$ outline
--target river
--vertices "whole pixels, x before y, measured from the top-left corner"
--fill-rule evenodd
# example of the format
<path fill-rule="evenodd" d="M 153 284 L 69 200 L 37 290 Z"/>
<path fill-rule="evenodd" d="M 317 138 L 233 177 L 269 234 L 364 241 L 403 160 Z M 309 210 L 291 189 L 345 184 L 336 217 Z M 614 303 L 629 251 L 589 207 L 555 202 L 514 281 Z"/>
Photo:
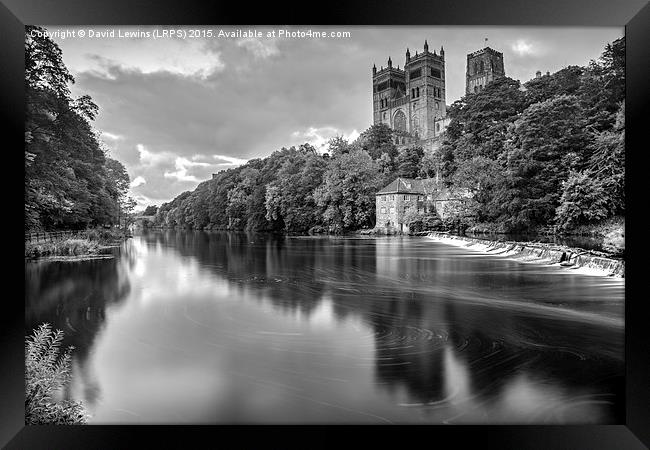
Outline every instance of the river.
<path fill-rule="evenodd" d="M 288 237 L 224 232 L 146 231 L 125 242 L 112 259 L 69 262 L 26 262 L 25 335 L 43 321 L 66 332 L 66 345 L 74 345 L 73 376 L 65 397 L 83 402 L 96 424 L 286 424 L 290 423 L 415 424 L 624 423 L 624 280 L 578 274 L 556 267 L 521 262 L 480 254 L 420 237 Z"/>

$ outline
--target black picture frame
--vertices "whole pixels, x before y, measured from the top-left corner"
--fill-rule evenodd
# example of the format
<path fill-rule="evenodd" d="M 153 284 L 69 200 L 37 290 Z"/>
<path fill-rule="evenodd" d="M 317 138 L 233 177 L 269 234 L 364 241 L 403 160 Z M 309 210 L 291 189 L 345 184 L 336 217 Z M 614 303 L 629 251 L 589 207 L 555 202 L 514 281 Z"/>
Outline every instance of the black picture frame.
<path fill-rule="evenodd" d="M 6 258 L 11 270 L 20 271 L 17 263 L 21 242 L 10 237 L 18 234 L 23 210 L 18 190 L 22 153 L 18 149 L 24 145 L 24 25 L 92 25 L 229 24 L 405 25 L 626 26 L 626 194 L 627 198 L 626 239 L 633 243 L 643 238 L 643 207 L 648 204 L 643 199 L 644 166 L 640 163 L 647 146 L 645 127 L 648 121 L 650 58 L 650 7 L 645 0 L 608 1 L 604 0 L 495 0 L 491 2 L 476 0 L 423 0 L 411 1 L 377 0 L 372 2 L 333 0 L 327 3 L 285 2 L 250 3 L 214 1 L 78 0 L 0 0 L 0 74 L 2 123 L 10 130 L 3 135 L 5 171 L 6 240 L 17 247 Z M 159 448 L 195 448 L 200 441 L 207 447 L 250 446 L 251 441 L 282 448 L 289 446 L 311 447 L 315 444 L 341 445 L 349 432 L 384 443 L 392 442 L 402 446 L 427 445 L 444 448 L 555 449 L 640 449 L 650 446 L 650 347 L 644 309 L 642 247 L 627 244 L 625 308 L 626 334 L 626 419 L 624 425 L 582 426 L 398 426 L 394 427 L 262 426 L 24 426 L 24 309 L 20 300 L 21 288 L 10 294 L 6 288 L 0 327 L 0 444 L 12 449 L 131 448 L 139 446 Z M 9 275 L 6 287 L 20 279 L 19 273 Z"/>

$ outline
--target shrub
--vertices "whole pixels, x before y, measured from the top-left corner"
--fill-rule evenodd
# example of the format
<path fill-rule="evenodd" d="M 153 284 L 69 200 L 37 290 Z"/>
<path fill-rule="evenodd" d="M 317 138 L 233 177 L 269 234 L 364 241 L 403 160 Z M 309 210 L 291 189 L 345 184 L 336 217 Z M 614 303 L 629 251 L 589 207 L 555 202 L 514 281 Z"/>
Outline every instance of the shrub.
<path fill-rule="evenodd" d="M 411 232 L 436 231 L 442 228 L 442 222 L 438 216 L 434 211 L 426 213 L 413 210 L 408 210 L 404 217 L 404 222 L 408 225 L 410 233 Z"/>
<path fill-rule="evenodd" d="M 601 182 L 589 177 L 588 173 L 571 172 L 568 180 L 563 183 L 563 190 L 559 205 L 556 210 L 556 215 L 555 220 L 560 229 L 567 230 L 573 228 L 578 225 L 597 221 L 608 217 L 609 213 L 608 200 Z"/>
<path fill-rule="evenodd" d="M 25 387 L 26 391 L 25 404 L 25 419 L 27 425 L 42 424 L 66 425 L 87 423 L 88 416 L 82 404 L 67 400 L 55 401 L 52 396 L 69 382 L 71 374 L 70 369 L 72 346 L 68 348 L 61 356 L 59 352 L 61 343 L 63 339 L 63 333 L 60 329 L 53 332 L 49 324 L 44 323 L 29 336 L 26 341 Z"/>

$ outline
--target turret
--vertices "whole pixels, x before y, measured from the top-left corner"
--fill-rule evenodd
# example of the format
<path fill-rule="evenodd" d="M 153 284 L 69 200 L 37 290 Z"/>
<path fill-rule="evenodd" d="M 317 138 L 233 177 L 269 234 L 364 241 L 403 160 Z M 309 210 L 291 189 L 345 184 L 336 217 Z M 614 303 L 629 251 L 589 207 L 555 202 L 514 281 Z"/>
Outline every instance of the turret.
<path fill-rule="evenodd" d="M 444 50 L 443 46 L 441 46 L 440 53 L 441 56 L 444 57 Z"/>
<path fill-rule="evenodd" d="M 428 44 L 426 38 L 425 40 L 424 47 L 424 51 L 425 53 L 428 52 Z"/>
<path fill-rule="evenodd" d="M 410 60 L 410 52 L 408 48 L 407 47 L 406 54 L 406 62 L 407 64 Z"/>
<path fill-rule="evenodd" d="M 377 65 L 373 64 L 372 71 L 373 76 L 376 75 L 377 69 L 376 70 L 376 66 Z"/>
<path fill-rule="evenodd" d="M 388 64 L 388 68 L 392 68 L 392 61 L 389 55 Z"/>

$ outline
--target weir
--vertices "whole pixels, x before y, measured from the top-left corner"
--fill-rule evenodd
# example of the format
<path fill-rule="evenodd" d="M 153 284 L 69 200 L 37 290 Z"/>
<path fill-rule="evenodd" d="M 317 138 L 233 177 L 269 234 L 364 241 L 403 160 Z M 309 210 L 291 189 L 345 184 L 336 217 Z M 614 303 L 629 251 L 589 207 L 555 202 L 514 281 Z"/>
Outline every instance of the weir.
<path fill-rule="evenodd" d="M 477 249 L 493 255 L 508 256 L 521 260 L 552 264 L 557 263 L 564 267 L 572 269 L 591 269 L 609 276 L 624 277 L 625 267 L 624 260 L 607 257 L 604 253 L 569 247 L 543 243 L 503 241 L 494 241 L 455 235 L 441 232 L 430 232 L 427 237 L 454 245 Z"/>

